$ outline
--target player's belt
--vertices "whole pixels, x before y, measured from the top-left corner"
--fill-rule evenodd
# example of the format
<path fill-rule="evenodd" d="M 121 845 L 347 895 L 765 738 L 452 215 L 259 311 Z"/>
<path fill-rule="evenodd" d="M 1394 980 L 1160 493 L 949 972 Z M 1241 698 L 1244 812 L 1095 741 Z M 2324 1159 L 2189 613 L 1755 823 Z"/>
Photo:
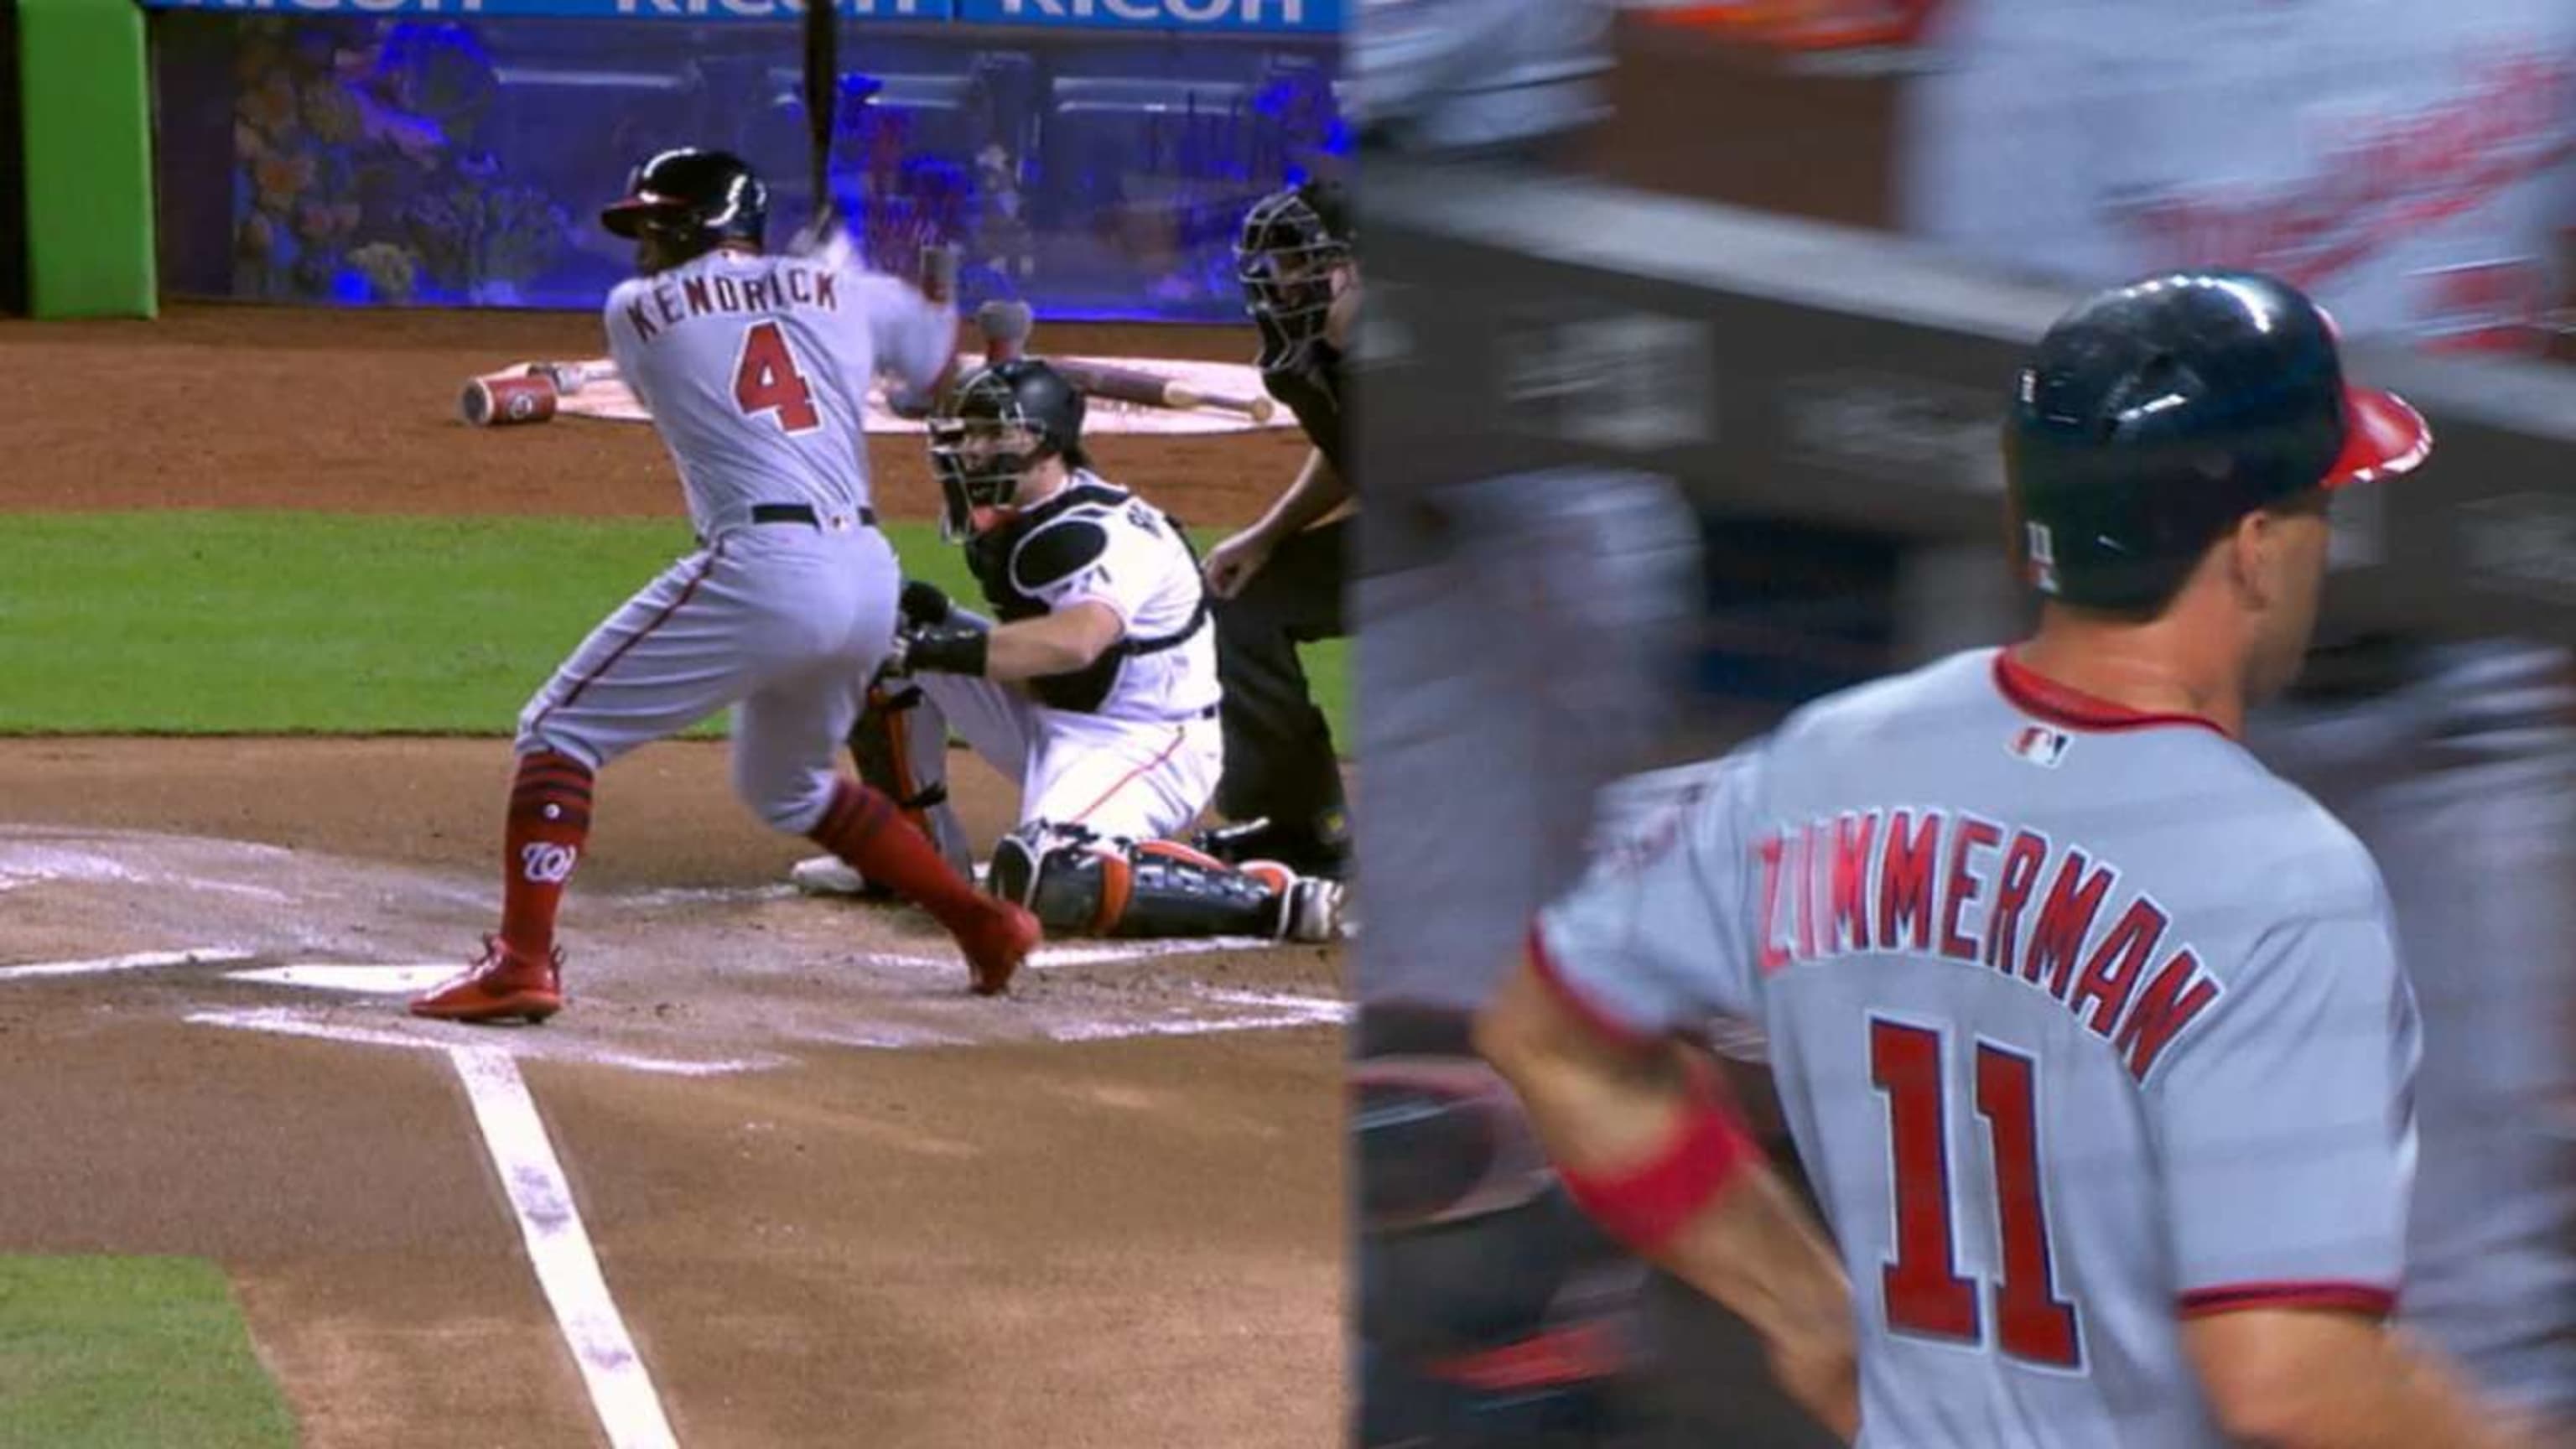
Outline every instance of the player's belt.
<path fill-rule="evenodd" d="M 748 516 L 750 524 L 802 524 L 818 528 L 822 526 L 819 515 L 811 506 L 800 503 L 760 503 L 751 506 Z M 860 524 L 873 528 L 878 525 L 878 517 L 872 508 L 862 507 L 857 515 Z"/>

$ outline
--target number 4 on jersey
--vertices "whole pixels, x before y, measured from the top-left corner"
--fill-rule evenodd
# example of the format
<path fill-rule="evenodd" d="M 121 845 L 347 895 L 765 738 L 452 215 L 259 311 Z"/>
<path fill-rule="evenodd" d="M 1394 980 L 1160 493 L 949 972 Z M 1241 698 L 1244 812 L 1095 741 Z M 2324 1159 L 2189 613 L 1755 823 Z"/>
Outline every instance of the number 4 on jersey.
<path fill-rule="evenodd" d="M 1891 1330 L 1956 1341 L 1983 1342 L 1978 1286 L 1957 1272 L 1953 1222 L 1954 1180 L 1945 1123 L 1943 1035 L 1935 1030 L 1872 1017 L 1869 1026 L 1873 1084 L 1887 1097 L 1895 1189 L 1896 1254 L 1881 1275 L 1885 1318 Z M 2076 1309 L 2057 1298 L 2039 1166 L 2035 1062 L 2019 1053 L 1982 1039 L 1976 1043 L 1974 1102 L 1989 1131 L 1999 1245 L 1999 1281 L 1993 1286 L 1994 1338 L 2014 1358 L 2055 1368 L 2079 1368 L 2082 1360 Z"/>
<path fill-rule="evenodd" d="M 735 381 L 735 397 L 745 415 L 773 412 L 783 430 L 792 435 L 811 431 L 822 424 L 809 384 L 800 372 L 781 325 L 774 321 L 762 321 L 747 330 Z"/>

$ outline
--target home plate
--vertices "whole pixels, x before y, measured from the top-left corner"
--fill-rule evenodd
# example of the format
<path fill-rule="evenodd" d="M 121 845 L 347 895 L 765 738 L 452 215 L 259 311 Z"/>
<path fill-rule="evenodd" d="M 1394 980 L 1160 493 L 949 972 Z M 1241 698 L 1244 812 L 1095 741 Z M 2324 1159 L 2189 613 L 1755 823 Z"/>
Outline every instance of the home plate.
<path fill-rule="evenodd" d="M 299 963 L 228 973 L 228 979 L 372 995 L 409 995 L 421 993 L 459 974 L 460 966 L 451 962 L 431 964 Z"/>

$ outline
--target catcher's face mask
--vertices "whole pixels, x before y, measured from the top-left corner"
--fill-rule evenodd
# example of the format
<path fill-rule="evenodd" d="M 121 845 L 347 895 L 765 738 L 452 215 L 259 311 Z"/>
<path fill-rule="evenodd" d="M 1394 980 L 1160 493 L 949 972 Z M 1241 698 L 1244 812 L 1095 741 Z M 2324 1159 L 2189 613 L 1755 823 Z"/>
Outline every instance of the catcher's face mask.
<path fill-rule="evenodd" d="M 1236 250 L 1237 272 L 1250 312 L 1285 350 L 1301 347 L 1322 336 L 1336 292 L 1336 276 L 1350 263 L 1351 248 L 1329 234 L 1322 219 L 1299 197 L 1289 194 L 1267 200 L 1246 219 Z"/>
<path fill-rule="evenodd" d="M 1044 431 L 1012 408 L 1000 417 L 936 416 L 928 422 L 930 459 L 943 493 L 942 537 L 950 542 L 968 538 L 991 529 L 1013 505 L 1026 473 L 1048 453 Z"/>

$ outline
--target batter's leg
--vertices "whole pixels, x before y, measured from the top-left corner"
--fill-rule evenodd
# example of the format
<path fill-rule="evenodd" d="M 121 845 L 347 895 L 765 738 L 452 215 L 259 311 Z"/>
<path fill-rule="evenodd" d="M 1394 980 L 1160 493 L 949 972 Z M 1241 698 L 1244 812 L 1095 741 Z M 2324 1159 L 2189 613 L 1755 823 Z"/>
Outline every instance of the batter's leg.
<path fill-rule="evenodd" d="M 998 992 L 1037 937 L 1034 918 L 980 891 L 946 861 L 928 838 L 905 822 L 895 802 L 882 791 L 837 774 L 834 761 L 837 742 L 845 738 L 860 704 L 847 667 L 820 667 L 770 683 L 744 699 L 735 712 L 732 752 L 733 781 L 739 795 L 764 821 L 781 830 L 805 835 L 853 867 L 864 879 L 882 884 L 928 911 L 955 937 L 966 954 L 978 992 Z"/>
<path fill-rule="evenodd" d="M 593 631 L 527 705 L 519 721 L 515 772 L 504 819 L 502 928 L 466 972 L 411 1002 L 414 1014 L 464 1021 L 543 1020 L 562 1007 L 560 960 L 553 941 L 564 890 L 586 847 L 596 771 L 638 745 L 676 733 L 730 701 L 766 663 L 759 651 L 740 647 L 749 622 L 766 610 L 755 586 L 719 548 L 686 556 L 642 589 Z"/>
<path fill-rule="evenodd" d="M 983 760 L 1008 780 L 1023 781 L 1040 728 L 1040 707 L 1025 694 L 988 679 L 951 674 L 928 673 L 913 678 L 937 716 Z M 1025 795 L 1021 802 L 1022 818 L 1026 818 L 1029 802 Z"/>
<path fill-rule="evenodd" d="M 845 739 L 860 782 L 892 797 L 909 825 L 926 835 L 960 875 L 973 875 L 972 847 L 948 795 L 947 764 L 949 727 L 942 713 L 917 680 L 883 679 L 864 690 L 864 704 Z M 825 853 L 798 862 L 790 871 L 791 882 L 811 894 L 879 898 L 892 892 L 864 880 L 840 858 Z"/>
<path fill-rule="evenodd" d="M 1274 856 L 1308 870 L 1339 870 L 1348 847 L 1345 797 L 1337 754 L 1325 716 L 1316 705 L 1296 646 L 1347 633 L 1344 604 L 1345 556 L 1352 524 L 1346 519 L 1286 539 L 1235 599 L 1213 601 L 1226 759 L 1215 805 L 1231 821 L 1268 823 L 1247 836 L 1219 835 L 1229 854 L 1244 852 Z"/>

